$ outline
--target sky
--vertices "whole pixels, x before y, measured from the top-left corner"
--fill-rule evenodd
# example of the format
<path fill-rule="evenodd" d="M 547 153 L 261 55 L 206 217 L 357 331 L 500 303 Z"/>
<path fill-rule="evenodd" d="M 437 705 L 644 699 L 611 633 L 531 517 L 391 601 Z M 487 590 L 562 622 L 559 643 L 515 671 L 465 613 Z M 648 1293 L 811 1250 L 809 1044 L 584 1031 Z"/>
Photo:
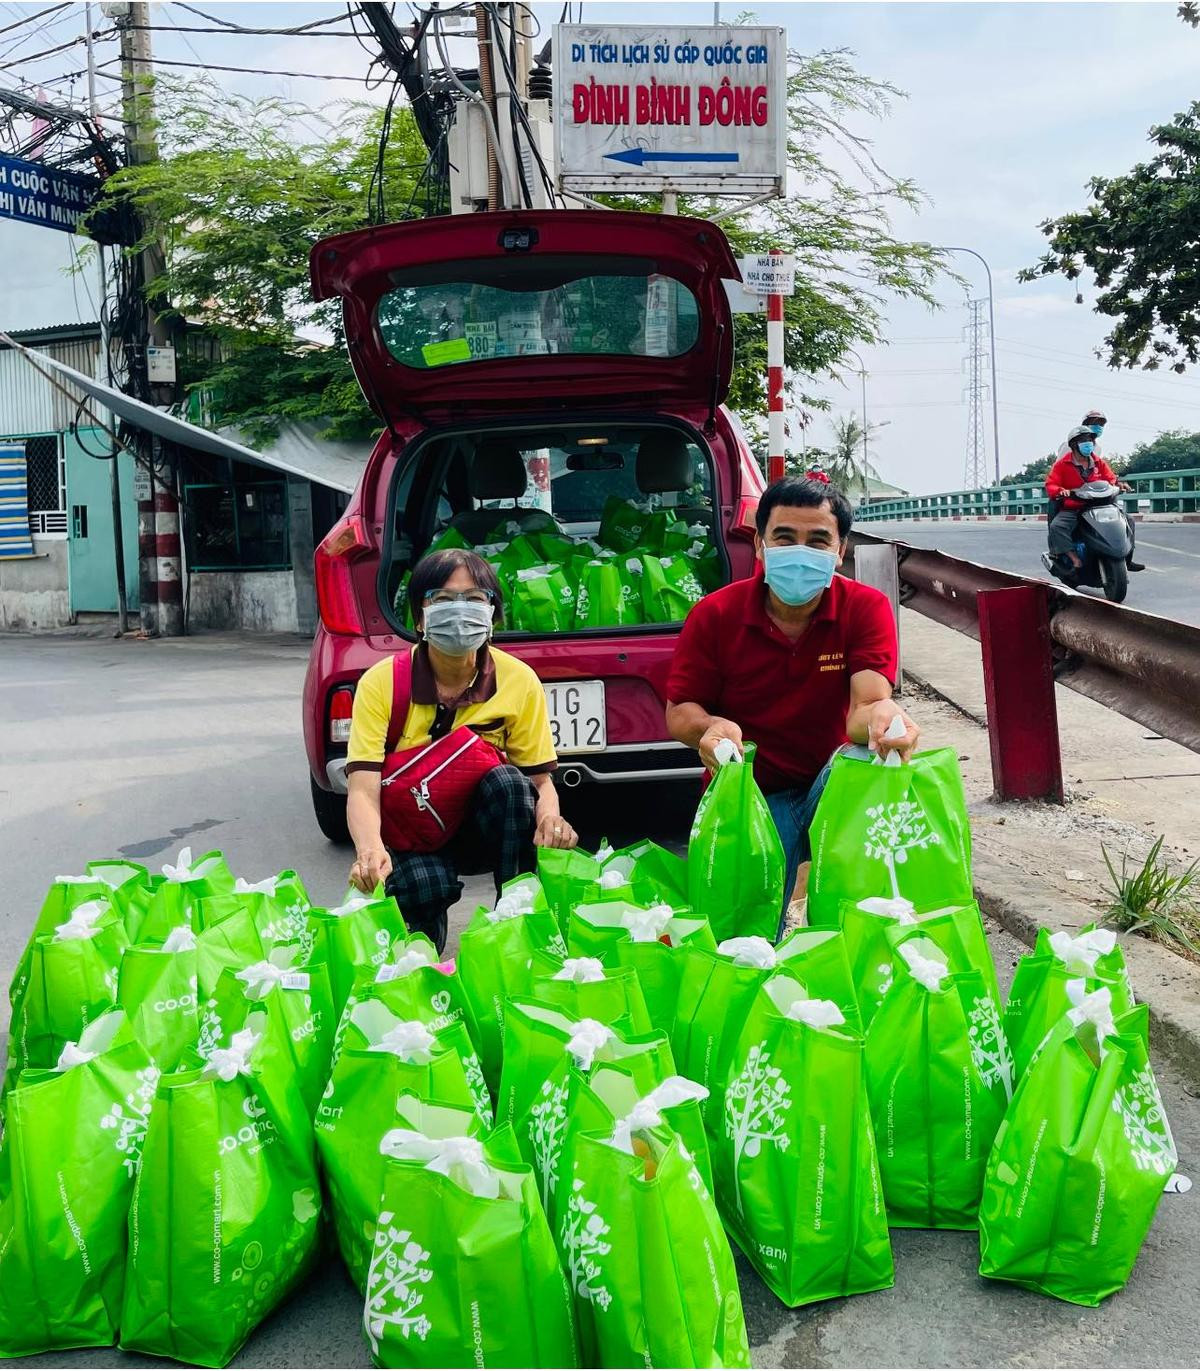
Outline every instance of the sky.
<path fill-rule="evenodd" d="M 853 120 L 889 173 L 914 179 L 927 197 L 917 213 L 905 210 L 892 217 L 896 236 L 973 249 L 987 258 L 994 282 L 1001 472 L 1011 472 L 1052 449 L 1092 406 L 1107 411 L 1106 454 L 1124 454 L 1166 428 L 1200 429 L 1200 376 L 1111 372 L 1094 356 L 1107 329 L 1090 307 L 1095 290 L 1056 278 L 1020 285 L 1016 274 L 1042 255 L 1041 221 L 1083 206 L 1090 176 L 1119 174 L 1151 154 L 1146 132 L 1200 96 L 1200 35 L 1177 20 L 1175 3 L 1142 0 L 1131 3 L 989 3 L 973 0 L 938 3 L 777 3 L 741 0 L 721 6 L 724 19 L 751 9 L 761 22 L 786 26 L 790 45 L 802 51 L 849 48 L 859 69 L 908 92 L 884 121 Z M 886 344 L 858 350 L 866 376 L 867 420 L 878 428 L 872 458 L 885 480 L 917 493 L 953 490 L 963 487 L 967 445 L 963 287 L 948 278 L 939 289 L 939 310 L 900 301 L 887 306 Z M 369 58 L 353 38 L 250 37 L 177 31 L 182 27 L 216 27 L 176 3 L 152 5 L 155 58 L 338 76 L 341 80 L 215 72 L 232 91 L 279 94 L 313 105 L 361 95 Z M 71 235 L 0 220 L 0 325 L 10 328 L 94 318 L 94 281 L 68 278 Z M 84 7 L 77 5 L 0 36 L 0 85 L 46 82 L 48 94 L 86 99 L 81 45 L 30 62 L 30 56 L 81 35 Z M 712 3 L 646 3 L 585 3 L 585 23 L 712 23 Z M 339 4 L 197 2 L 197 8 L 251 26 L 282 28 L 345 11 Z M 814 387 L 831 401 L 831 415 L 815 414 L 805 437 L 816 446 L 828 441 L 831 416 L 863 410 L 858 364 L 849 363 L 844 383 L 824 377 Z M 981 299 L 988 291 L 983 267 L 961 254 L 953 262 Z M 0 3 L 0 29 L 49 3 Z M 562 5 L 533 4 L 541 23 L 549 30 Z M 989 472 L 995 468 L 989 399 L 985 413 Z M 116 42 L 106 37 L 97 47 L 100 62 L 116 57 Z M 114 81 L 100 79 L 107 107 L 113 108 Z M 792 442 L 801 445 L 801 427 L 792 415 Z"/>

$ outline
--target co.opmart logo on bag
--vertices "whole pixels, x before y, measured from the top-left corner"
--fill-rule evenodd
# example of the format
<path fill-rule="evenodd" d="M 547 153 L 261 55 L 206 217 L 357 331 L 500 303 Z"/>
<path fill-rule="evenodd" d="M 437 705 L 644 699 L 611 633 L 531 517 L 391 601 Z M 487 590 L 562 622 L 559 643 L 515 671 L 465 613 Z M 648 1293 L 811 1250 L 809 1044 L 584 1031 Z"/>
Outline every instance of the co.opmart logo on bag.
<path fill-rule="evenodd" d="M 189 981 L 189 992 L 181 996 L 162 999 L 153 1002 L 152 1007 L 155 1013 L 164 1014 L 197 1009 L 197 979 L 193 976 Z"/>
<path fill-rule="evenodd" d="M 266 1116 L 266 1112 L 256 1094 L 251 1093 L 242 1103 L 242 1109 L 247 1118 L 247 1123 L 241 1126 L 235 1134 L 227 1134 L 220 1139 L 218 1145 L 219 1155 L 225 1156 L 245 1147 L 250 1155 L 254 1155 L 277 1140 L 275 1124 Z"/>

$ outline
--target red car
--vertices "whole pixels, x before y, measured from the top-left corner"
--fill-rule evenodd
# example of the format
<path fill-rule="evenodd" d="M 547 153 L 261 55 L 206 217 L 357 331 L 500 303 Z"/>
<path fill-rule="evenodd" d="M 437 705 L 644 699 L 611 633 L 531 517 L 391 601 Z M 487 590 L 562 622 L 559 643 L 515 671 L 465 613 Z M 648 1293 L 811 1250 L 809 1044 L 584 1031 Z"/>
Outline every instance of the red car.
<path fill-rule="evenodd" d="M 453 527 L 473 544 L 506 519 L 525 529 L 557 528 L 575 538 L 595 535 L 608 497 L 651 501 L 709 529 L 726 580 L 753 572 L 753 515 L 764 481 L 733 416 L 723 406 L 732 370 L 732 318 L 723 281 L 740 277 L 725 234 L 711 223 L 688 218 L 604 211 L 540 211 L 466 215 L 406 222 L 329 238 L 312 249 L 311 276 L 315 299 L 342 298 L 348 350 L 364 395 L 386 424 L 344 516 L 315 551 L 320 618 L 303 693 L 304 728 L 316 817 L 324 834 L 346 839 L 344 762 L 355 682 L 367 667 L 413 640 L 395 603 L 406 572 L 436 537 Z M 529 663 L 546 686 L 560 764 L 559 785 L 682 780 L 700 775 L 695 754 L 669 739 L 664 720 L 665 680 L 680 624 L 652 624 L 541 635 L 500 631 L 497 643 Z"/>

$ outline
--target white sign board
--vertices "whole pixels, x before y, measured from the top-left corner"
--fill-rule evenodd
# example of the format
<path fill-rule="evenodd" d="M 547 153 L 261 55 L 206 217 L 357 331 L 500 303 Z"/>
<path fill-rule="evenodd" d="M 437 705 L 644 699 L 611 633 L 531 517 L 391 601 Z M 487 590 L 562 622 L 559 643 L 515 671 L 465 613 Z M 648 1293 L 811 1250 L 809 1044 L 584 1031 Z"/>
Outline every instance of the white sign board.
<path fill-rule="evenodd" d="M 676 190 L 708 194 L 783 194 L 786 158 L 786 32 L 780 27 L 714 26 L 556 25 L 554 35 L 557 160 L 559 188 L 583 192 Z"/>
<path fill-rule="evenodd" d="M 152 346 L 147 346 L 147 370 L 149 382 L 156 384 L 172 384 L 176 382 L 176 353 L 173 347 Z"/>
<path fill-rule="evenodd" d="M 795 260 L 793 256 L 785 254 L 778 255 L 762 254 L 740 258 L 739 263 L 744 285 L 748 292 L 760 295 L 779 294 L 791 296 L 794 292 L 795 270 Z"/>

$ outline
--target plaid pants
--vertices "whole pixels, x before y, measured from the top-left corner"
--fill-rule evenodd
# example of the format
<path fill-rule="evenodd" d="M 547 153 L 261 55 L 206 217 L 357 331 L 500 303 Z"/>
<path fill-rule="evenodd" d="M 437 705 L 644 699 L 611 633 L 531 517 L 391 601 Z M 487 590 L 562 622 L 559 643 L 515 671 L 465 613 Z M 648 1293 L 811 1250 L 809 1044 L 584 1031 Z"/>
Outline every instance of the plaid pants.
<path fill-rule="evenodd" d="M 487 870 L 493 871 L 497 893 L 505 882 L 534 870 L 533 836 L 535 824 L 536 790 L 528 778 L 514 766 L 502 765 L 483 775 L 476 790 L 472 810 L 459 833 L 441 850 L 430 853 L 392 852 L 393 870 L 386 883 L 386 893 L 395 897 L 410 931 L 424 933 L 442 953 L 446 942 L 448 909 L 461 898 L 463 887 L 458 871 L 474 874 Z"/>

